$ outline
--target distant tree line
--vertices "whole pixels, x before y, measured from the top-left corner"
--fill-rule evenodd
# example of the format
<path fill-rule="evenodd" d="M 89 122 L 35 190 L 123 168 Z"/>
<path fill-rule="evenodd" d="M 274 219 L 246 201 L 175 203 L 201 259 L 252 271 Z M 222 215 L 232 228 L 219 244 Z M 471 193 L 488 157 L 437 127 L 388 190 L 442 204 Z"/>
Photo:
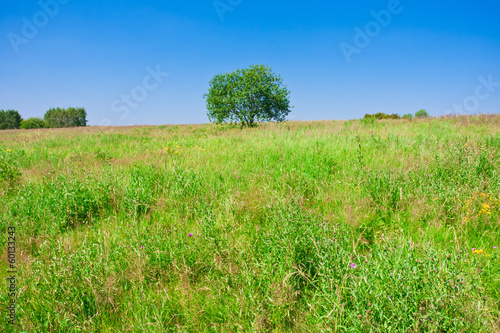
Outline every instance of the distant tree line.
<path fill-rule="evenodd" d="M 371 118 L 379 120 L 382 119 L 399 119 L 402 117 L 397 114 L 389 114 L 381 113 L 377 113 L 375 114 L 365 114 L 365 115 L 363 119 L 371 119 Z"/>
<path fill-rule="evenodd" d="M 421 109 L 415 113 L 415 115 L 409 113 L 402 116 L 398 114 L 387 114 L 383 113 L 369 114 L 365 114 L 364 118 L 362 119 L 375 119 L 379 120 L 384 119 L 406 119 L 411 120 L 414 118 L 424 118 L 429 117 L 428 113 L 425 109 Z"/>
<path fill-rule="evenodd" d="M 87 114 L 84 108 L 76 108 L 70 107 L 66 109 L 58 108 L 52 108 L 46 112 L 43 118 L 37 117 L 33 117 L 23 120 L 21 116 L 17 110 L 0 110 L 0 130 L 7 129 L 25 129 L 48 128 L 77 127 L 82 126 L 86 126 L 87 122 L 86 118 Z"/>

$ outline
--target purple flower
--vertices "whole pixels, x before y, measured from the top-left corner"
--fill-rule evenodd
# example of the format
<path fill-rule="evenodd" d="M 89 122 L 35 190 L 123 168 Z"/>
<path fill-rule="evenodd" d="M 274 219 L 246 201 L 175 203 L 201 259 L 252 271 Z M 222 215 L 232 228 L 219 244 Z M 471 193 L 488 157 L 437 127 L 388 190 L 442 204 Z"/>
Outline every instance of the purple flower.
<path fill-rule="evenodd" d="M 497 249 L 498 247 L 497 246 L 493 246 L 493 249 Z"/>
<path fill-rule="evenodd" d="M 350 266 L 350 268 L 354 269 L 358 266 L 354 263 L 351 263 Z"/>
<path fill-rule="evenodd" d="M 140 246 L 140 248 L 144 248 L 144 246 Z"/>
<path fill-rule="evenodd" d="M 193 237 L 193 234 L 191 233 L 188 234 L 189 237 Z"/>
<path fill-rule="evenodd" d="M 477 248 L 472 248 L 472 251 L 475 251 L 476 249 Z"/>

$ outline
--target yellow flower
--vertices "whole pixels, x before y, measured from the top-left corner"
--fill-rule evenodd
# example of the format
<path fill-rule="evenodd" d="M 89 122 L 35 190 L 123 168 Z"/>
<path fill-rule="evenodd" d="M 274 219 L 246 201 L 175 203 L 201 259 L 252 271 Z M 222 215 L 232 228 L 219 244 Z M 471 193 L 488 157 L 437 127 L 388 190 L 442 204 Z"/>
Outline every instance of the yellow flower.
<path fill-rule="evenodd" d="M 8 152 L 12 152 L 13 151 L 9 149 L 5 150 Z"/>
<path fill-rule="evenodd" d="M 486 252 L 481 249 L 476 249 L 478 250 L 471 251 L 475 254 L 479 255 L 483 255 L 487 257 L 491 256 L 490 255 L 486 253 Z"/>

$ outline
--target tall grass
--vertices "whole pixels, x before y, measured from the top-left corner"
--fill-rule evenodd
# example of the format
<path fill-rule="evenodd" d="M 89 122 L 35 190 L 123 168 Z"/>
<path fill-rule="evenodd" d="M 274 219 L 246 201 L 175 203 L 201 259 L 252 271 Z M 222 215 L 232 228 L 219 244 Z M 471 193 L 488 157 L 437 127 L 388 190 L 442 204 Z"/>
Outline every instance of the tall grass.
<path fill-rule="evenodd" d="M 0 132 L 0 231 L 6 236 L 8 226 L 16 226 L 18 266 L 17 331 L 36 332 L 376 332 L 497 332 L 500 328 L 500 231 L 500 115 L 388 121 L 356 121 L 290 122 L 279 124 L 261 124 L 258 128 L 244 129 L 203 125 L 15 131 Z M 0 277 L 6 278 L 7 263 L 6 237 L 0 237 L 3 250 Z M 7 315 L 8 295 L 1 291 L 0 311 Z M 3 319 L 0 324 L 2 332 L 16 331 Z"/>

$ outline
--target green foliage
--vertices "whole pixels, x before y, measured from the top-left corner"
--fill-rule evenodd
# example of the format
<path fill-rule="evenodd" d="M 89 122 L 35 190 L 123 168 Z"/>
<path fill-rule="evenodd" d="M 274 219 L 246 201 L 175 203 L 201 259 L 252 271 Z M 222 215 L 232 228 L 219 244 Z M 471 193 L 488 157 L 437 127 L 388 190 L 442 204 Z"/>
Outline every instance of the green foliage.
<path fill-rule="evenodd" d="M 238 70 L 232 73 L 218 74 L 209 82 L 209 89 L 208 93 L 204 95 L 207 104 L 208 116 L 210 120 L 217 123 L 230 122 L 239 122 L 243 126 L 252 127 L 257 121 L 284 121 L 291 110 L 289 99 L 290 91 L 283 85 L 281 77 L 272 72 L 271 68 L 264 65 L 254 65 L 247 69 Z"/>
<path fill-rule="evenodd" d="M 405 114 L 401 117 L 403 118 L 411 121 L 413 119 L 413 115 L 409 113 Z"/>
<path fill-rule="evenodd" d="M 415 118 L 424 118 L 429 117 L 429 116 L 428 112 L 424 109 L 422 109 L 418 111 L 415 114 Z"/>
<path fill-rule="evenodd" d="M 375 126 L 376 124 L 375 118 L 373 117 L 365 117 L 360 120 L 360 123 L 366 126 Z"/>
<path fill-rule="evenodd" d="M 17 204 L 11 207 L 11 215 L 17 219 L 18 224 L 28 226 L 33 218 L 39 222 L 32 227 L 30 232 L 33 236 L 44 235 L 52 235 L 84 225 L 88 225 L 101 217 L 106 212 L 111 212 L 113 199 L 108 184 L 91 179 L 80 180 L 63 176 L 59 176 L 54 179 L 45 181 L 39 185 L 30 184 L 20 187 L 20 193 L 12 201 Z"/>
<path fill-rule="evenodd" d="M 13 188 L 18 182 L 21 176 L 21 172 L 14 158 L 12 158 L 8 152 L 7 155 L 0 155 L 0 194 L 2 189 L 5 190 L 9 190 Z"/>
<path fill-rule="evenodd" d="M 389 114 L 381 113 L 377 113 L 375 114 L 365 114 L 364 118 L 362 119 L 369 119 L 371 118 L 379 120 L 384 119 L 400 119 L 401 117 L 397 114 Z"/>
<path fill-rule="evenodd" d="M 46 121 L 38 117 L 32 117 L 21 121 L 20 128 L 23 129 L 31 129 L 48 128 L 48 125 Z"/>
<path fill-rule="evenodd" d="M 149 166 L 146 167 L 138 165 L 132 169 L 129 182 L 124 195 L 125 202 L 125 206 L 130 213 L 134 216 L 148 212 L 154 204 L 160 187 L 162 183 L 163 174 L 159 173 L 157 169 Z"/>
<path fill-rule="evenodd" d="M 5 110 L 0 110 L 0 130 L 9 129 L 19 129 L 22 120 L 21 116 L 18 111 L 14 110 L 10 110 L 4 111 Z"/>
<path fill-rule="evenodd" d="M 84 108 L 73 108 L 71 107 L 66 109 L 57 108 L 53 108 L 49 110 L 45 113 L 44 118 L 50 128 L 75 127 L 82 126 L 86 126 L 87 121 L 86 118 L 86 112 Z"/>

